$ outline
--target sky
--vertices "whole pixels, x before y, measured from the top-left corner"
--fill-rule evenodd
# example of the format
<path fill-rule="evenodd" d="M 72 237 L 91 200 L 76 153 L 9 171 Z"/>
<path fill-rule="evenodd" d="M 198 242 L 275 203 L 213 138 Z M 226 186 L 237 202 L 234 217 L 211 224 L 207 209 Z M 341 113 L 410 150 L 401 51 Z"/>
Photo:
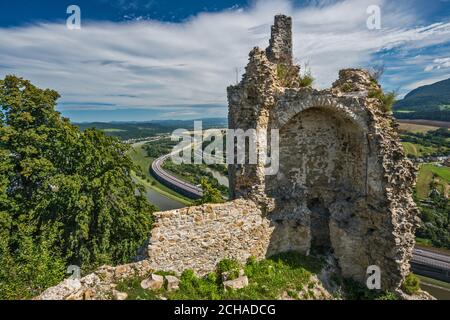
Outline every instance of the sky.
<path fill-rule="evenodd" d="M 70 0 L 11 1 L 0 0 L 0 79 L 11 73 L 30 80 L 38 87 L 56 89 L 61 95 L 57 109 L 74 122 L 99 121 L 142 121 L 164 119 L 195 119 L 227 116 L 226 87 L 241 77 L 248 59 L 248 53 L 254 46 L 267 47 L 274 15 L 280 13 L 293 16 L 294 52 L 296 60 L 304 68 L 309 68 L 315 79 L 314 88 L 321 89 L 329 87 L 336 78 L 340 69 L 352 67 L 363 68 L 385 65 L 385 72 L 381 80 L 384 90 L 396 90 L 401 97 L 416 87 L 450 78 L 450 0 L 306 0 L 302 1 L 274 0 L 237 1 L 233 0 Z M 69 5 L 77 5 L 81 11 L 81 30 L 67 29 L 66 21 L 71 14 L 66 13 Z M 374 5 L 380 8 L 381 29 L 369 29 L 366 22 L 372 13 L 367 13 L 368 7 Z"/>

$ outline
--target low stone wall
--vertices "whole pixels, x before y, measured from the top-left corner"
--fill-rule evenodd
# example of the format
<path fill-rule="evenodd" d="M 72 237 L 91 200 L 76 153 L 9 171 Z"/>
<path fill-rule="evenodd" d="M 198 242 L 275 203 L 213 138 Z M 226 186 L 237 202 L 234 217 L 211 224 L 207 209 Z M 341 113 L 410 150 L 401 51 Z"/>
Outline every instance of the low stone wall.
<path fill-rule="evenodd" d="M 152 269 L 159 270 L 173 271 L 179 273 L 187 269 L 193 269 L 197 274 L 202 275 L 214 270 L 217 263 L 223 259 L 230 258 L 245 262 L 249 256 L 253 256 L 259 259 L 264 258 L 266 255 L 273 229 L 269 220 L 265 218 L 256 204 L 251 201 L 239 199 L 221 204 L 209 204 L 156 213 L 154 226 L 148 248 L 149 263 Z"/>

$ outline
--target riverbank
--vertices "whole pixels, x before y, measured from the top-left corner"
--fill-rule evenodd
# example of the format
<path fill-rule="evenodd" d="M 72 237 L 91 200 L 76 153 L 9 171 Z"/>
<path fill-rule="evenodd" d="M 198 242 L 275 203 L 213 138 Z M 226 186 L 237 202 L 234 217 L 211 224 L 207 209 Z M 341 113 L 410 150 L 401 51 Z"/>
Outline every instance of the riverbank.
<path fill-rule="evenodd" d="M 420 279 L 421 283 L 421 289 L 428 292 L 436 298 L 436 299 L 441 300 L 450 300 L 450 283 L 448 283 L 438 280 L 419 275 L 415 275 Z"/>
<path fill-rule="evenodd" d="M 175 209 L 191 205 L 192 201 L 161 184 L 151 175 L 149 169 L 154 159 L 148 156 L 145 149 L 143 147 L 146 141 L 133 144 L 129 154 L 133 162 L 140 168 L 142 173 L 145 175 L 145 179 L 134 174 L 136 180 L 145 187 L 149 201 L 161 210 L 168 210 Z"/>

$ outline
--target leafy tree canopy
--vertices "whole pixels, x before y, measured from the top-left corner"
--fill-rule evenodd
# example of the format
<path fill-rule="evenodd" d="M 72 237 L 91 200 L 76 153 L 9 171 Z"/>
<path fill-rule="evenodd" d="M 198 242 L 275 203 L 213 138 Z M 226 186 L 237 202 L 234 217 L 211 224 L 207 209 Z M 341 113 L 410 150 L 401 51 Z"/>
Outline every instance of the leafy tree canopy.
<path fill-rule="evenodd" d="M 76 264 L 86 269 L 105 263 L 122 263 L 133 257 L 148 235 L 151 224 L 151 214 L 155 209 L 145 198 L 142 188 L 133 181 L 130 173 L 133 168 L 132 160 L 126 155 L 127 147 L 118 140 L 92 128 L 82 132 L 54 109 L 59 95 L 56 91 L 39 89 L 26 80 L 13 76 L 0 80 L 0 261 L 0 298 L 15 296 L 20 289 L 19 279 L 13 286 L 8 280 L 23 275 L 20 279 L 28 289 L 34 286 L 29 283 L 35 281 L 37 289 L 61 278 L 63 265 Z M 34 255 L 42 256 L 38 264 Z"/>
<path fill-rule="evenodd" d="M 222 203 L 224 202 L 224 198 L 222 197 L 221 192 L 210 183 L 209 183 L 207 179 L 203 178 L 201 180 L 201 184 L 203 192 L 203 197 L 195 202 L 198 205 L 209 203 Z"/>

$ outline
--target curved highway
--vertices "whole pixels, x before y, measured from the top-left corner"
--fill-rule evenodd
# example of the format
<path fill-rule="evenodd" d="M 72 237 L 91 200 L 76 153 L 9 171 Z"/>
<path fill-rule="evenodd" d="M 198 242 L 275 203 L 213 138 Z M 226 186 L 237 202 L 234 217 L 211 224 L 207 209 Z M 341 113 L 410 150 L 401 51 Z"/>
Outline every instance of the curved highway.
<path fill-rule="evenodd" d="M 430 277 L 431 278 L 438 279 L 443 281 L 450 282 L 450 256 L 438 253 L 421 248 L 414 249 L 412 258 L 410 262 L 411 264 L 412 271 L 418 274 Z"/>
<path fill-rule="evenodd" d="M 152 163 L 151 168 L 151 172 L 154 177 L 161 183 L 177 192 L 183 195 L 192 199 L 198 199 L 203 196 L 203 192 L 201 188 L 186 182 L 172 175 L 163 169 L 162 166 L 164 162 L 172 154 L 168 154 L 158 158 Z"/>

